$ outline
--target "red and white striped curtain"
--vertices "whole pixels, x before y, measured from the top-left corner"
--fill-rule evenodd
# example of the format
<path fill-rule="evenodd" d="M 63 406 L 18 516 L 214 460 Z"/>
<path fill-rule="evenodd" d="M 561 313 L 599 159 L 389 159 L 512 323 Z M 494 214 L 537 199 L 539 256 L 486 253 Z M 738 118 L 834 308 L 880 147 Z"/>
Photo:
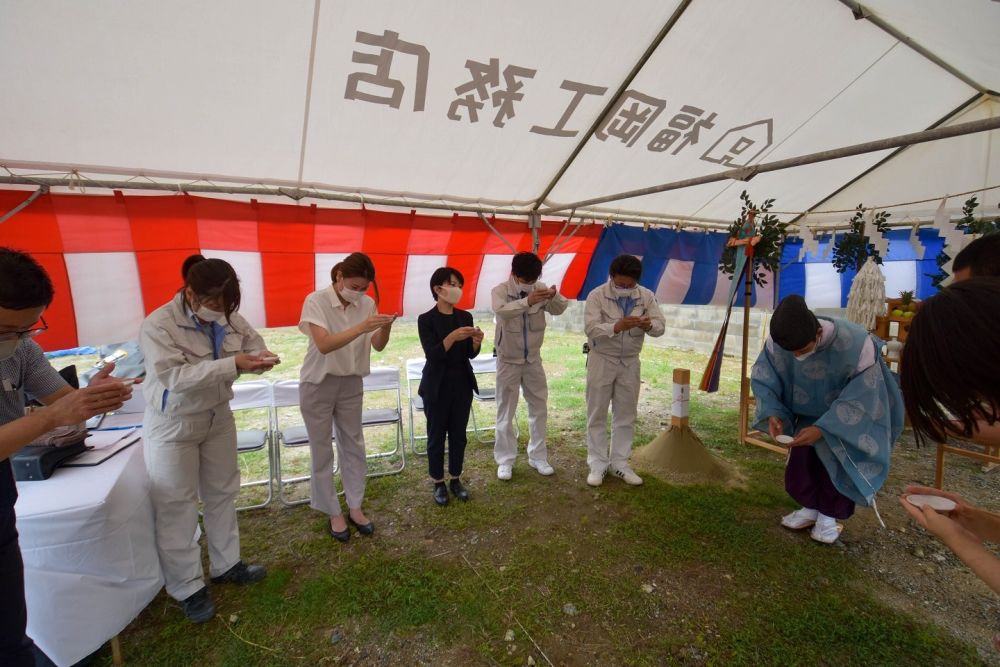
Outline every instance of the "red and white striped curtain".
<path fill-rule="evenodd" d="M 50 330 L 36 340 L 47 350 L 134 340 L 143 317 L 172 297 L 182 284 L 180 269 L 184 258 L 196 252 L 232 263 L 242 282 L 242 314 L 257 328 L 296 325 L 307 293 L 329 284 L 331 266 L 352 251 L 366 252 L 375 264 L 381 297 L 380 312 L 416 315 L 432 306 L 428 277 L 436 267 L 450 265 L 463 272 L 466 282 L 460 308 L 488 309 L 490 289 L 509 276 L 511 249 L 476 216 L 439 217 L 358 209 L 332 209 L 313 206 L 242 202 L 184 195 L 136 196 L 43 195 L 0 226 L 0 244 L 30 253 L 48 270 L 56 289 L 55 300 L 45 314 Z M 556 252 L 546 263 L 542 279 L 570 298 L 577 298 L 601 230 L 598 224 L 583 228 L 565 244 L 568 232 L 557 241 L 562 222 L 547 222 L 542 225 L 540 255 L 544 257 L 556 242 Z M 525 223 L 498 219 L 492 224 L 519 251 L 531 249 L 531 235 Z M 9 211 L 29 197 L 29 191 L 0 191 L 0 213 Z"/>

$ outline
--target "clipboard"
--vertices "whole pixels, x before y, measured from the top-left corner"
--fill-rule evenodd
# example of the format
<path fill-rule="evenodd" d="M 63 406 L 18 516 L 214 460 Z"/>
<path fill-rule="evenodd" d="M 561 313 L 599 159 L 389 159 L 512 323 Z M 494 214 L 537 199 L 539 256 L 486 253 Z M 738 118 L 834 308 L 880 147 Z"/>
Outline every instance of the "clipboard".
<path fill-rule="evenodd" d="M 99 465 L 140 441 L 142 436 L 141 431 L 134 428 L 127 431 L 117 431 L 93 433 L 87 439 L 88 444 L 96 440 L 95 444 L 89 446 L 88 450 L 63 463 L 61 467 L 90 467 Z"/>

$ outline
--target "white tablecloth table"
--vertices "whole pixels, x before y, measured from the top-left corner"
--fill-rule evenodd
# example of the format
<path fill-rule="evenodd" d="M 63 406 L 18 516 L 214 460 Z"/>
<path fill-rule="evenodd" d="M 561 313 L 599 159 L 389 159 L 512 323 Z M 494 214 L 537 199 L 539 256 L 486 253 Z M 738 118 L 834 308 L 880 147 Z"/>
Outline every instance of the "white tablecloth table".
<path fill-rule="evenodd" d="M 59 468 L 48 481 L 18 482 L 17 523 L 24 562 L 29 636 L 58 666 L 71 665 L 91 653 L 124 629 L 154 598 L 164 583 L 155 546 L 153 513 L 141 441 L 95 467 Z"/>

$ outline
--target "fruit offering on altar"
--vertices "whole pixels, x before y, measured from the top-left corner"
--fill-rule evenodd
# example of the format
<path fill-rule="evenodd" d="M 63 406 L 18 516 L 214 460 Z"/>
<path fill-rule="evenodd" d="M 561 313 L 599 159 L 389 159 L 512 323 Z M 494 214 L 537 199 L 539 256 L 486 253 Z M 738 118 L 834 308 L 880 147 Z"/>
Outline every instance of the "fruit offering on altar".
<path fill-rule="evenodd" d="M 887 299 L 887 307 L 890 318 L 906 320 L 912 318 L 916 313 L 919 307 L 919 302 L 913 298 L 914 294 L 913 290 L 901 291 L 899 299 Z"/>

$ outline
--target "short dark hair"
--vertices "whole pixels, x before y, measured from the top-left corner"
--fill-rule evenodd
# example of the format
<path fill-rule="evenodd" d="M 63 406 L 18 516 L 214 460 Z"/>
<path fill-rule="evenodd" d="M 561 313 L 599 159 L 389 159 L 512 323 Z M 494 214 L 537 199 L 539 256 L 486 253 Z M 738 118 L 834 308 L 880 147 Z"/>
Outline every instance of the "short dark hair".
<path fill-rule="evenodd" d="M 511 266 L 511 273 L 515 276 L 530 281 L 534 281 L 538 279 L 542 272 L 543 268 L 543 262 L 535 253 L 526 251 L 517 253 L 512 259 Z"/>
<path fill-rule="evenodd" d="M 200 255 L 192 255 L 185 260 L 182 267 L 185 288 L 190 287 L 196 296 L 211 299 L 221 297 L 223 301 L 226 320 L 239 308 L 241 301 L 241 294 L 238 277 L 231 265 L 224 260 L 215 258 L 207 259 Z"/>
<path fill-rule="evenodd" d="M 0 247 L 0 307 L 12 310 L 23 310 L 31 308 L 48 307 L 54 299 L 54 289 L 46 270 L 30 255 L 7 247 Z"/>
<path fill-rule="evenodd" d="M 640 259 L 632 255 L 624 254 L 615 257 L 610 266 L 609 271 L 609 276 L 620 275 L 630 277 L 638 281 L 642 273 L 642 265 Z"/>
<path fill-rule="evenodd" d="M 460 271 L 451 267 L 445 266 L 435 270 L 431 276 L 430 281 L 430 290 L 433 298 L 437 302 L 438 294 L 434 292 L 434 288 L 449 283 L 453 275 L 461 287 L 464 286 L 464 278 Z"/>
<path fill-rule="evenodd" d="M 979 419 L 994 424 L 1000 417 L 1000 354 L 996 353 L 1000 346 L 1000 277 L 975 277 L 953 284 L 923 302 L 910 327 L 900 360 L 901 373 L 900 382 L 906 410 L 916 434 L 944 443 L 949 432 L 971 437 Z M 961 424 L 957 429 L 953 424 L 954 420 Z"/>
<path fill-rule="evenodd" d="M 972 276 L 1000 276 L 1000 232 L 993 232 L 973 241 L 956 255 L 953 262 L 953 272 L 968 268 Z"/>

